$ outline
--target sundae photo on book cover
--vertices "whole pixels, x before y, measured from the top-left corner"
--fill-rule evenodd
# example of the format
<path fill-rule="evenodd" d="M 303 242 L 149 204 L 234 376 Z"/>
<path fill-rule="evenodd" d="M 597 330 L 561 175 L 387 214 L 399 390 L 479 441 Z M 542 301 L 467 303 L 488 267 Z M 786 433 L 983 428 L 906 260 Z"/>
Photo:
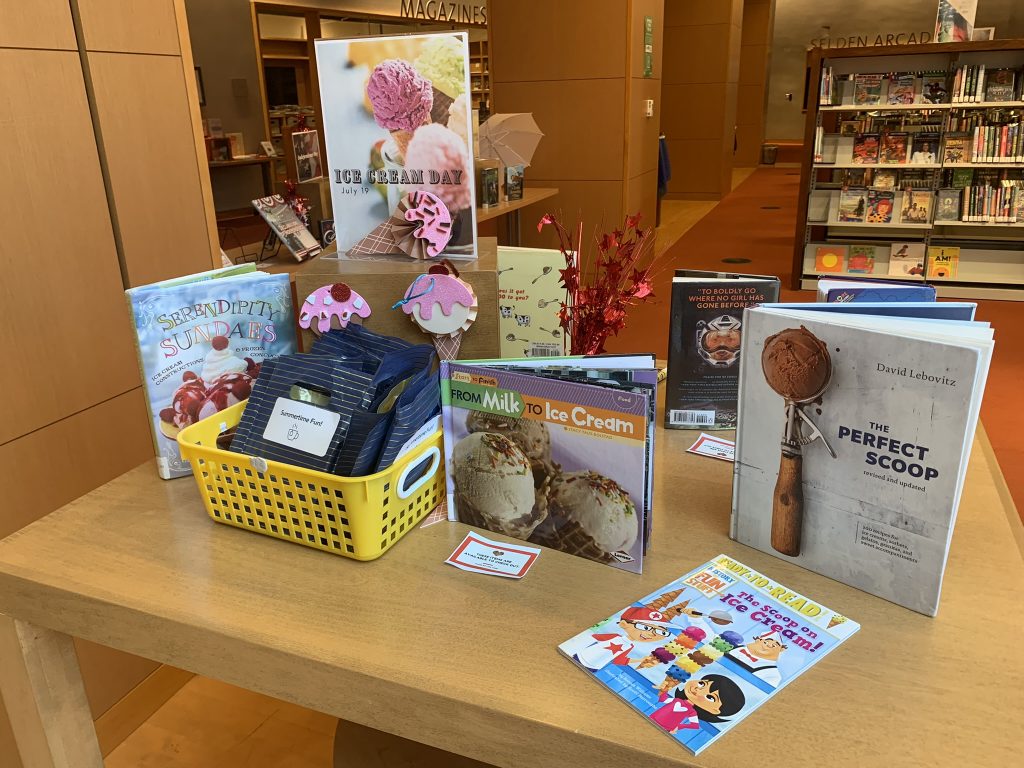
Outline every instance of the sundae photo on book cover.
<path fill-rule="evenodd" d="M 384 37 L 320 40 L 315 43 L 324 126 L 328 176 L 332 195 L 338 257 L 354 259 L 433 258 L 473 258 L 477 256 L 468 43 L 464 31 Z"/>
<path fill-rule="evenodd" d="M 742 360 L 731 535 L 735 540 L 924 614 L 937 613 L 943 573 L 993 347 L 991 327 L 986 323 L 940 316 L 948 303 L 888 303 L 876 304 L 778 304 L 752 308 L 745 313 L 747 351 Z"/>
<path fill-rule="evenodd" d="M 861 629 L 858 623 L 797 593 L 724 554 L 713 559 L 583 631 L 560 645 L 559 651 L 650 722 L 652 738 L 659 731 L 696 755 Z"/>
<path fill-rule="evenodd" d="M 444 361 L 441 374 L 448 508 L 452 519 L 636 573 L 642 572 L 646 502 L 649 486 L 649 394 L 507 370 Z"/>

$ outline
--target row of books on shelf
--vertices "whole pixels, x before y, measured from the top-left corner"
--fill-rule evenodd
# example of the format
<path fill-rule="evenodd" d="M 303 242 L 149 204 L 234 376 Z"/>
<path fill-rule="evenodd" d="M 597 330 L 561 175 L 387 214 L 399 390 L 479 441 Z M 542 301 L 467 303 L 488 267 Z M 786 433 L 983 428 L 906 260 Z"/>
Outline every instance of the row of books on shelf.
<path fill-rule="evenodd" d="M 1020 73 L 1013 68 L 986 69 L 985 65 L 962 65 L 952 73 L 952 86 L 950 86 L 950 73 L 943 71 L 921 72 L 868 73 L 836 75 L 832 67 L 823 67 L 818 104 L 824 106 L 851 104 L 857 106 L 896 105 L 1001 102 L 1020 99 Z"/>
<path fill-rule="evenodd" d="M 978 126 L 974 128 L 972 132 L 947 136 L 944 143 L 943 162 L 947 164 L 964 163 L 998 163 L 1017 162 L 1024 163 L 1024 131 L 1019 120 L 1018 122 Z"/>
<path fill-rule="evenodd" d="M 1018 74 L 1016 70 L 1007 68 L 986 70 L 986 64 L 962 65 L 956 70 L 953 81 L 952 103 L 969 103 L 1011 101 L 1018 99 L 1020 95 L 1018 88 Z"/>
<path fill-rule="evenodd" d="M 932 204 L 935 203 L 934 223 L 962 221 L 981 224 L 994 223 L 1006 224 L 1024 222 L 1024 183 L 1019 180 L 1010 180 L 996 185 L 985 184 L 960 188 L 941 188 L 934 194 L 926 190 L 909 190 L 902 193 L 901 204 L 897 213 L 896 191 L 873 188 L 844 188 L 839 195 L 835 223 L 919 225 L 932 223 Z M 830 196 L 813 196 L 808 211 L 808 222 L 827 221 Z"/>
<path fill-rule="evenodd" d="M 896 210 L 895 192 L 887 190 L 850 188 L 840 191 L 836 222 L 843 223 L 889 224 L 895 223 L 906 225 L 929 224 L 933 194 L 929 191 L 905 191 L 902 196 L 902 204 L 897 215 Z"/>
<path fill-rule="evenodd" d="M 960 247 L 936 246 L 926 247 L 925 243 L 892 243 L 889 247 L 873 245 L 845 245 L 837 244 L 819 245 L 815 247 L 815 272 L 825 274 L 851 274 L 860 275 L 875 274 L 875 266 L 888 249 L 888 262 L 887 275 L 902 277 L 926 277 L 930 279 L 951 279 L 956 277 L 960 258 Z"/>
<path fill-rule="evenodd" d="M 900 189 L 932 189 L 933 172 L 925 169 L 898 169 L 890 167 L 865 167 L 863 168 L 852 168 L 832 169 L 830 181 L 818 183 L 823 189 L 828 185 L 835 187 L 868 187 L 891 190 Z"/>
<path fill-rule="evenodd" d="M 937 160 L 937 152 L 940 141 L 939 135 L 934 133 L 917 133 L 911 138 L 911 134 L 901 132 L 881 134 L 862 134 L 854 137 L 851 163 L 869 165 L 882 164 L 935 164 Z M 824 152 L 825 142 L 822 146 Z"/>

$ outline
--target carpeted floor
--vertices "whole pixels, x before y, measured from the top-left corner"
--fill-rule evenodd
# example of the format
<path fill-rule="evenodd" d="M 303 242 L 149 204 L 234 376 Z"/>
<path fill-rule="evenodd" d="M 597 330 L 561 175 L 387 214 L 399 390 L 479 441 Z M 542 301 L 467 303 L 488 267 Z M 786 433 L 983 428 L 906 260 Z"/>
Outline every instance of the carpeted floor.
<path fill-rule="evenodd" d="M 636 308 L 625 331 L 609 345 L 610 351 L 652 351 L 662 358 L 666 357 L 670 287 L 674 268 L 724 270 L 780 276 L 783 283 L 782 301 L 814 301 L 814 292 L 787 290 L 791 273 L 799 174 L 796 168 L 760 168 L 682 236 L 666 253 L 655 286 L 656 302 Z M 1006 405 L 1017 401 L 1024 374 L 1024 303 L 1002 301 L 980 301 L 976 318 L 991 322 L 996 330 L 996 346 L 981 417 L 1018 510 L 1024 518 L 1024 474 L 1012 471 L 1024 461 L 1024 410 Z M 749 258 L 749 263 L 727 264 L 723 258 Z"/>

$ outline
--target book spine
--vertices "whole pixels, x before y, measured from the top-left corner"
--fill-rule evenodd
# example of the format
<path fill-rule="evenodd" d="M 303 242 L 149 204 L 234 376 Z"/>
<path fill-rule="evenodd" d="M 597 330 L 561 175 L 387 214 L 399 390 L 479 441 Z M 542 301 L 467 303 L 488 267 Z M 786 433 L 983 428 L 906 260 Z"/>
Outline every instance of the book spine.
<path fill-rule="evenodd" d="M 958 68 L 954 76 L 952 88 L 950 92 L 951 94 L 951 103 L 957 103 L 960 101 L 959 88 L 960 88 L 962 68 Z"/>
<path fill-rule="evenodd" d="M 984 64 L 979 66 L 975 94 L 974 102 L 982 102 L 984 93 L 985 69 L 986 68 Z"/>
<path fill-rule="evenodd" d="M 1000 134 L 1000 140 L 999 153 L 998 153 L 1000 161 L 1005 161 L 1008 155 L 1008 147 L 1010 135 L 1010 128 L 1009 124 L 1005 124 L 1001 127 Z"/>

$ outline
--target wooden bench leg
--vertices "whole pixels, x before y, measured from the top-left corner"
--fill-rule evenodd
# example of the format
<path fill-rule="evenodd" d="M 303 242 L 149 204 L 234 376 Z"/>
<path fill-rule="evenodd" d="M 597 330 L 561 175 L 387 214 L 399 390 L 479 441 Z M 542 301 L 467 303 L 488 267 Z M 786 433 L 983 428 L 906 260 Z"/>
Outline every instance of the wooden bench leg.
<path fill-rule="evenodd" d="M 69 636 L 0 615 L 0 687 L 24 768 L 103 768 L 103 763 L 72 640 Z"/>
<path fill-rule="evenodd" d="M 390 734 L 343 720 L 339 720 L 336 731 L 334 749 L 334 768 L 495 768 L 488 764 Z"/>

